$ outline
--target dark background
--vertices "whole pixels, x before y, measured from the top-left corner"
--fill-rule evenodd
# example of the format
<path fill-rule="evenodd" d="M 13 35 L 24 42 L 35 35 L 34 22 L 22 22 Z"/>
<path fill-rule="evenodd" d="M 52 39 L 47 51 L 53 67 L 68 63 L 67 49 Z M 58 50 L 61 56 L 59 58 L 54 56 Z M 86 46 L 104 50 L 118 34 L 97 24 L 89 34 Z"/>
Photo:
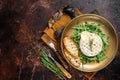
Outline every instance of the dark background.
<path fill-rule="evenodd" d="M 115 58 L 109 66 L 108 66 L 104 69 L 100 71 L 94 76 L 92 80 L 120 80 L 120 30 L 120 1 L 118 0 L 0 0 L 0 80 L 57 80 L 56 76 L 43 66 L 42 65 L 39 60 L 39 55 L 35 52 L 41 49 L 43 43 L 40 39 L 42 32 L 46 26 L 49 19 L 55 13 L 62 7 L 65 5 L 71 5 L 80 9 L 82 13 L 89 13 L 95 10 L 97 10 L 101 16 L 102 16 L 109 20 L 113 25 L 117 32 L 119 40 L 119 46 L 117 54 Z M 80 78 L 79 71 L 75 70 L 71 68 L 71 73 L 74 77 L 70 80 L 80 80 Z M 81 80 L 86 80 L 82 78 Z M 35 50 L 33 49 L 36 48 Z"/>

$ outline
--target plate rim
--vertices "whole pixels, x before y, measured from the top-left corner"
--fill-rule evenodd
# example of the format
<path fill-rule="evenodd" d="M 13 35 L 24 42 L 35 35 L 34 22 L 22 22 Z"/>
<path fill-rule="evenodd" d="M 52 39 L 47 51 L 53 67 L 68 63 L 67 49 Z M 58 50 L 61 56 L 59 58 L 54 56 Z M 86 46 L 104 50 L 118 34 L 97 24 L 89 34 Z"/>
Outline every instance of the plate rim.
<path fill-rule="evenodd" d="M 87 72 L 91 72 L 98 71 L 106 67 L 112 62 L 115 57 L 117 53 L 118 47 L 118 39 L 117 30 L 115 30 L 114 26 L 105 18 L 99 15 L 93 14 L 84 14 L 80 15 L 71 20 L 65 27 L 62 33 L 61 38 L 60 45 L 62 53 L 62 55 L 69 64 L 76 69 L 77 69 L 81 71 Z M 116 44 L 115 54 L 110 60 L 107 64 L 102 67 L 98 69 L 92 70 L 93 71 L 89 70 L 90 71 L 83 69 L 82 71 L 81 69 L 76 67 L 73 65 L 68 61 L 63 53 L 64 51 L 62 47 L 63 45 L 63 40 L 62 42 L 64 34 L 64 33 L 67 27 L 68 26 L 69 26 L 71 22 L 72 22 L 76 19 L 80 17 L 84 17 L 85 16 L 94 16 L 99 18 L 103 20 L 109 24 L 114 32 L 116 40 L 117 41 Z"/>

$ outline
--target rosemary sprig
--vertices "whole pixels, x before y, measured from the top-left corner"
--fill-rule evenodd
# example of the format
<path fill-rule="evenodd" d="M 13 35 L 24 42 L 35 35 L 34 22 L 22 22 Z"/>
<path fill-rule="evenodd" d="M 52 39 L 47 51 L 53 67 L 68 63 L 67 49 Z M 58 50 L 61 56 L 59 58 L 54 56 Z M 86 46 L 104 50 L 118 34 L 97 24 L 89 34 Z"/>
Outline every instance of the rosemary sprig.
<path fill-rule="evenodd" d="M 63 79 L 64 78 L 64 74 L 62 72 L 54 63 L 47 55 L 44 51 L 45 50 L 41 50 L 40 49 L 39 54 L 41 58 L 40 58 L 43 65 L 55 74 L 58 78 Z"/>
<path fill-rule="evenodd" d="M 91 50 L 92 51 L 93 39 L 90 39 L 89 41 L 89 45 Z"/>

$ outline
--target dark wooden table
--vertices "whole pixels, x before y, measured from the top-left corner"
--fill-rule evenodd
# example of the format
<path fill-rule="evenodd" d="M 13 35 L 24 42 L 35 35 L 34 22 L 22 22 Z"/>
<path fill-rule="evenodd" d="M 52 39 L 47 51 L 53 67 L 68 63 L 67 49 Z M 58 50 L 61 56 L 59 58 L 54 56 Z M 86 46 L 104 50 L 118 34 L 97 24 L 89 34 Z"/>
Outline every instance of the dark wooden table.
<path fill-rule="evenodd" d="M 101 16 L 102 16 L 109 20 L 114 26 L 117 32 L 119 40 L 119 46 L 117 54 L 115 58 L 111 63 L 111 64 L 97 73 L 92 79 L 93 80 L 120 80 L 120 30 L 120 1 L 118 0 L 0 0 L 0 80 L 58 80 L 54 74 L 47 69 L 40 63 L 39 56 L 34 49 L 35 48 L 37 47 L 36 51 L 40 51 L 38 50 L 43 46 L 39 46 L 44 43 L 40 40 L 40 36 L 42 35 L 42 31 L 43 31 L 47 24 L 47 22 L 51 16 L 63 6 L 69 4 L 80 9 L 82 13 L 89 13 L 94 10 L 97 10 Z M 70 67 L 70 71 L 73 76 L 74 77 L 70 80 L 86 80 L 82 78 L 81 78 L 78 71 Z"/>

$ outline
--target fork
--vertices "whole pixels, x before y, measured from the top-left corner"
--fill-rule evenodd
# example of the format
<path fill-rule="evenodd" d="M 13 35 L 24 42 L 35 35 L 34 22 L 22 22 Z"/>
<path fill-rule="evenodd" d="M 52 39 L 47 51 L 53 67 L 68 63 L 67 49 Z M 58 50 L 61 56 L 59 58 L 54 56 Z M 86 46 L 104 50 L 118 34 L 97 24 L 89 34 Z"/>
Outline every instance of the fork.
<path fill-rule="evenodd" d="M 59 64 L 61 63 L 59 63 L 52 57 L 50 52 L 44 47 L 43 48 L 43 49 L 46 53 L 48 57 L 52 60 L 53 60 L 53 61 L 56 65 L 63 73 L 66 77 L 70 79 L 72 77 L 70 73 L 62 67 L 63 66 Z"/>
<path fill-rule="evenodd" d="M 54 44 L 50 37 L 46 34 L 45 37 L 47 41 L 47 45 L 55 52 L 56 52 L 56 54 L 59 59 L 62 63 L 65 68 L 69 68 L 68 67 L 66 63 L 62 57 L 61 56 L 58 50 L 56 49 Z"/>

